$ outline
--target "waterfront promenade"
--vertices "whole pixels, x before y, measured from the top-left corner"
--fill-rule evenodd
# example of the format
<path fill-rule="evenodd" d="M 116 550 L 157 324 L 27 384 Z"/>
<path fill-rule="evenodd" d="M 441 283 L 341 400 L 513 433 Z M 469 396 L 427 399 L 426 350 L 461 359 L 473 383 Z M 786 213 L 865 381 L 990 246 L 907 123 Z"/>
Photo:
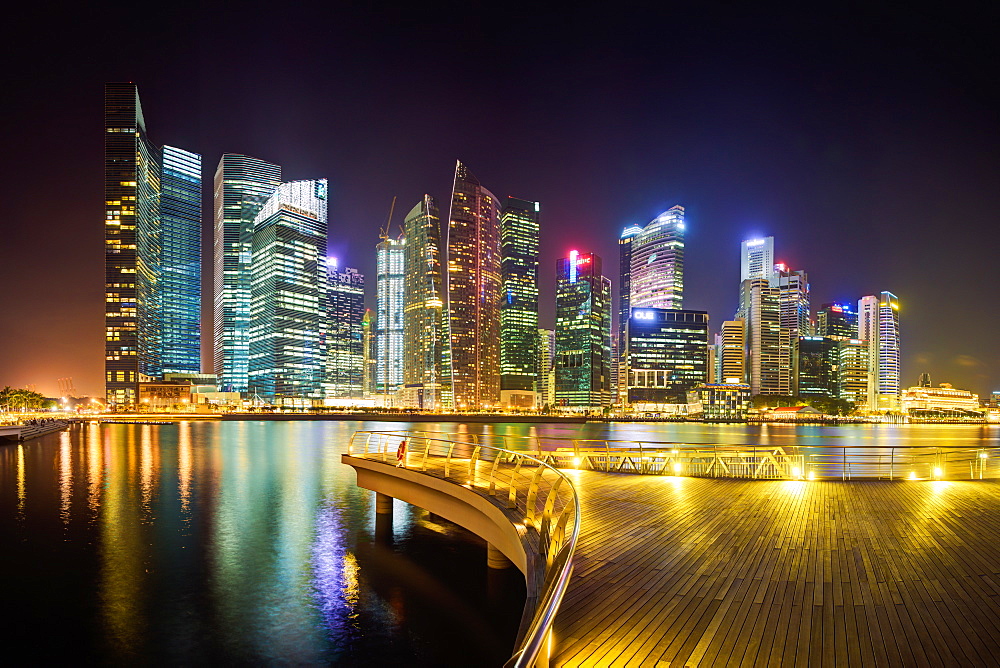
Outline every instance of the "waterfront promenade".
<path fill-rule="evenodd" d="M 1000 658 L 1000 482 L 761 481 L 668 477 L 571 471 L 581 501 L 582 519 L 574 573 L 554 626 L 554 666 L 740 666 L 995 665 Z"/>

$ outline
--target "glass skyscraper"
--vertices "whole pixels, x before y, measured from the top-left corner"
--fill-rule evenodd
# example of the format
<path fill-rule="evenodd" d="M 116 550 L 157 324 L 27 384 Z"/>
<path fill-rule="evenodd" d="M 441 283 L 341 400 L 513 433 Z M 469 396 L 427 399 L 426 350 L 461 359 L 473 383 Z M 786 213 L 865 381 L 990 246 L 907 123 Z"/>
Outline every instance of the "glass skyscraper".
<path fill-rule="evenodd" d="M 708 312 L 634 307 L 627 325 L 627 343 L 626 356 L 629 373 L 627 378 L 622 379 L 627 388 L 627 403 L 687 403 L 687 392 L 708 381 Z"/>
<path fill-rule="evenodd" d="M 260 210 L 255 218 L 251 240 L 251 263 L 248 392 L 270 401 L 322 399 L 326 368 L 325 330 L 327 323 L 327 314 L 324 309 L 328 282 L 326 257 L 327 237 L 327 180 L 321 179 L 297 181 L 281 184 Z"/>
<path fill-rule="evenodd" d="M 592 253 L 582 254 L 572 250 L 569 257 L 557 260 L 555 357 L 556 405 L 563 407 L 598 408 L 610 404 L 610 377 L 611 281 L 603 276 L 600 256 Z"/>
<path fill-rule="evenodd" d="M 538 296 L 539 203 L 507 196 L 500 217 L 502 296 L 500 306 L 500 377 L 501 401 L 506 405 L 532 408 L 535 402 L 534 393 L 539 391 L 539 380 L 537 376 Z"/>
<path fill-rule="evenodd" d="M 442 383 L 441 352 L 445 343 L 443 319 L 443 283 L 441 257 L 441 230 L 439 209 L 433 197 L 426 195 L 409 211 L 404 220 L 404 236 L 406 240 L 404 255 L 403 374 L 404 395 L 401 402 L 408 406 L 429 409 L 440 409 Z"/>
<path fill-rule="evenodd" d="M 328 398 L 361 398 L 363 393 L 364 354 L 363 347 L 364 289 L 364 276 L 352 267 L 339 271 L 336 258 L 330 258 L 327 263 L 328 275 L 326 346 L 327 351 L 325 393 Z"/>
<path fill-rule="evenodd" d="M 170 147 L 161 149 L 149 140 L 136 85 L 132 83 L 109 83 L 105 85 L 105 183 L 105 372 L 106 398 L 111 405 L 134 405 L 138 400 L 138 382 L 157 379 L 177 365 L 198 372 L 198 332 L 200 290 L 192 286 L 191 268 L 197 268 L 201 236 L 191 231 L 200 228 L 200 173 L 198 155 Z M 176 309 L 167 316 L 164 308 Z"/>
<path fill-rule="evenodd" d="M 161 192 L 162 259 L 161 263 L 162 327 L 162 373 L 179 373 L 196 374 L 201 372 L 201 203 L 202 163 L 200 154 L 165 145 L 162 152 Z"/>
<path fill-rule="evenodd" d="M 475 409 L 498 405 L 500 395 L 500 333 L 501 257 L 498 201 L 459 160 L 456 165 L 445 246 L 447 250 L 446 267 L 447 323 L 448 345 L 443 352 L 443 372 L 451 381 L 443 396 L 444 406 L 458 409 Z"/>
<path fill-rule="evenodd" d="M 683 294 L 684 242 L 685 231 L 684 208 L 678 205 L 660 214 L 632 238 L 630 257 L 630 294 L 629 307 L 634 308 L 682 309 Z"/>
<path fill-rule="evenodd" d="M 377 391 L 382 394 L 393 394 L 403 384 L 404 297 L 404 282 L 405 238 L 386 238 L 377 245 L 376 278 L 376 307 L 375 330 L 376 360 L 376 379 Z"/>
<path fill-rule="evenodd" d="M 281 167 L 253 157 L 237 154 L 223 154 L 216 171 L 214 185 L 214 335 L 213 358 L 214 372 L 218 375 L 221 389 L 246 393 L 248 389 L 248 368 L 251 289 L 251 249 L 254 221 L 259 211 L 281 182 Z"/>

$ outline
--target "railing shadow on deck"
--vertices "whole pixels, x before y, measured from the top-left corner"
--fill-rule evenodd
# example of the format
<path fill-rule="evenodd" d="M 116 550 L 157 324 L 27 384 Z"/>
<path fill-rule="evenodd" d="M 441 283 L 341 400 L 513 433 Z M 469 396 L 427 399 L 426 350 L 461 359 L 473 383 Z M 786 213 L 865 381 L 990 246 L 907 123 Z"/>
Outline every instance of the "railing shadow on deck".
<path fill-rule="evenodd" d="M 357 431 L 351 437 L 347 454 L 353 457 L 379 461 L 455 483 L 480 494 L 502 509 L 514 525 L 522 530 L 541 567 L 534 606 L 526 606 L 515 651 L 504 667 L 524 668 L 547 663 L 551 627 L 569 582 L 573 566 L 573 556 L 580 531 L 580 512 L 578 496 L 571 480 L 555 466 L 530 454 L 479 443 L 478 436 L 409 430 L 405 431 Z"/>

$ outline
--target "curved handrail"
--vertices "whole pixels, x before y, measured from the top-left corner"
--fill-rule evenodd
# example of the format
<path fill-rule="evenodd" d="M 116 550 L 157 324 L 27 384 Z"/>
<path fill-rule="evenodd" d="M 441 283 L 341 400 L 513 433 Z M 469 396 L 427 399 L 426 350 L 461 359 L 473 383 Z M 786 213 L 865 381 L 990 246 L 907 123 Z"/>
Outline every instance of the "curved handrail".
<path fill-rule="evenodd" d="M 539 537 L 537 555 L 545 565 L 543 581 L 533 615 L 513 655 L 504 665 L 510 668 L 527 668 L 534 665 L 543 649 L 556 614 L 567 589 L 573 567 L 573 556 L 580 532 L 580 508 L 578 495 L 571 479 L 556 467 L 530 454 L 482 444 L 474 433 L 466 435 L 473 440 L 458 440 L 455 434 L 415 430 L 370 431 L 360 430 L 353 433 L 348 446 L 348 455 L 392 463 L 430 475 L 440 468 L 441 478 L 455 482 L 494 499 L 494 503 L 507 511 L 516 510 L 523 491 L 525 520 L 524 529 L 537 529 Z M 484 483 L 488 482 L 486 489 L 476 489 L 479 462 L 491 463 Z M 510 464 L 507 494 L 497 495 L 498 483 L 503 483 L 504 464 Z M 540 500 L 539 495 L 546 472 L 556 477 Z M 467 458 L 455 456 L 456 445 L 472 451 Z M 556 505 L 561 489 L 566 491 L 568 498 L 556 512 Z M 520 471 L 526 462 L 535 467 L 530 476 Z M 427 471 L 431 456 L 445 461 L 431 461 L 432 471 Z M 492 453 L 492 461 L 482 457 L 484 451 Z M 441 454 L 430 454 L 434 443 Z M 566 531 L 571 514 L 573 526 Z M 405 448 L 399 447 L 402 441 L 408 442 Z M 397 450 L 390 457 L 392 446 Z M 418 450 L 422 439 L 423 451 Z"/>

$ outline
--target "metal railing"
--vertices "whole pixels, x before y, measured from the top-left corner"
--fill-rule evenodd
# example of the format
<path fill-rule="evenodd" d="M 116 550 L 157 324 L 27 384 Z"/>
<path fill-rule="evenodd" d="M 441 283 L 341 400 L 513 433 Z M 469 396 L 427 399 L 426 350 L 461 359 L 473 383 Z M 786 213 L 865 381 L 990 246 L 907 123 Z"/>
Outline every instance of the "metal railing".
<path fill-rule="evenodd" d="M 539 589 L 535 608 L 520 637 L 515 653 L 505 665 L 520 668 L 534 665 L 547 641 L 552 624 L 569 582 L 573 566 L 572 559 L 580 531 L 580 515 L 579 500 L 572 481 L 552 464 L 532 455 L 480 443 L 478 436 L 407 430 L 403 431 L 357 431 L 352 435 L 348 448 L 348 455 L 379 461 L 454 482 L 487 497 L 505 512 L 544 565 L 538 581 Z"/>
<path fill-rule="evenodd" d="M 602 439 L 579 439 L 539 436 L 521 436 L 497 434 L 479 435 L 468 434 L 461 437 L 497 448 L 528 454 L 558 468 L 585 469 L 608 472 L 697 477 L 757 479 L 837 479 L 932 480 L 939 479 L 962 480 L 1000 478 L 1000 448 L 939 445 L 840 445 L 785 446 L 753 444 L 721 444 Z M 435 437 L 456 437 L 442 432 L 423 432 Z"/>

